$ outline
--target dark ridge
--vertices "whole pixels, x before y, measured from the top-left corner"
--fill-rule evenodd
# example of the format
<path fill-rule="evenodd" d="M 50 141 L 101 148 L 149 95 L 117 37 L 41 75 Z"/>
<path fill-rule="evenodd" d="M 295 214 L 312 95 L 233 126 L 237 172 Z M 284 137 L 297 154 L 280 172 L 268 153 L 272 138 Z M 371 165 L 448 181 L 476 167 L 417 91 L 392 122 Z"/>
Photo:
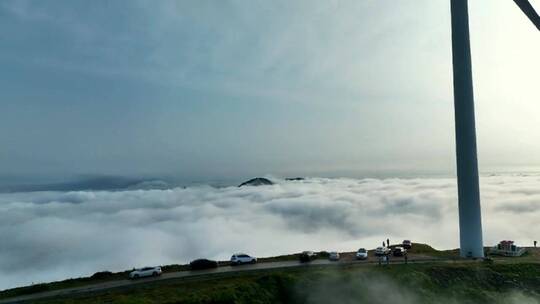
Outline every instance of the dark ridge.
<path fill-rule="evenodd" d="M 131 190 L 138 189 L 142 189 L 146 190 L 151 189 L 164 189 L 170 187 L 166 182 L 159 180 L 149 180 L 115 176 L 87 176 L 71 181 L 48 183 L 26 184 L 10 185 L 0 186 L 0 192 L 22 192 L 45 191 L 81 191 L 94 190 L 98 191 L 105 190 L 122 190 L 126 189 Z"/>
<path fill-rule="evenodd" d="M 302 181 L 306 179 L 302 177 L 293 177 L 291 178 L 285 178 L 286 181 Z"/>
<path fill-rule="evenodd" d="M 275 184 L 271 181 L 265 178 L 262 178 L 258 177 L 249 180 L 239 185 L 238 187 L 247 186 L 257 186 L 268 185 L 272 185 Z"/>

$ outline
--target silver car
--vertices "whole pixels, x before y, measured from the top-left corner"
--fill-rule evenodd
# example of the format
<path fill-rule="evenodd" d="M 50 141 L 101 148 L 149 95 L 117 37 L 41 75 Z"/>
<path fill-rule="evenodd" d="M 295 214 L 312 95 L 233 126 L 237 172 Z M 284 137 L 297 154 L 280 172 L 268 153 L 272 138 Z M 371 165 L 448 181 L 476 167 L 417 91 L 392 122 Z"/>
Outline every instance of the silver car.
<path fill-rule="evenodd" d="M 375 255 L 378 256 L 388 256 L 386 255 L 390 254 L 390 249 L 387 247 L 377 247 L 375 251 Z"/>
<path fill-rule="evenodd" d="M 332 261 L 338 261 L 340 258 L 340 256 L 338 252 L 337 252 L 334 251 L 329 253 L 329 260 Z"/>
<path fill-rule="evenodd" d="M 158 267 L 147 267 L 136 269 L 128 274 L 130 279 L 135 279 L 144 277 L 148 277 L 153 276 L 151 277 L 156 277 L 162 274 L 162 272 L 161 267 L 157 266 Z"/>
<path fill-rule="evenodd" d="M 249 263 L 252 264 L 257 262 L 257 258 L 255 257 L 250 256 L 244 253 L 239 253 L 232 255 L 230 261 L 231 261 L 231 265 L 236 265 L 245 264 Z"/>

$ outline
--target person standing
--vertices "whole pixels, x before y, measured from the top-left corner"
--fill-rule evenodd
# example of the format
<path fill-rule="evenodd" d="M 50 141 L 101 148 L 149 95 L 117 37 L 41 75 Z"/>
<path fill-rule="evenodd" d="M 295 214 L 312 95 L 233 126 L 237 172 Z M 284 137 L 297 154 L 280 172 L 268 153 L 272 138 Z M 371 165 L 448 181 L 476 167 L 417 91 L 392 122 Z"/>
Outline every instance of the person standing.
<path fill-rule="evenodd" d="M 387 247 L 390 247 L 390 243 L 388 238 L 387 241 Z"/>
<path fill-rule="evenodd" d="M 535 239 L 534 244 L 535 249 L 537 246 L 537 241 Z"/>

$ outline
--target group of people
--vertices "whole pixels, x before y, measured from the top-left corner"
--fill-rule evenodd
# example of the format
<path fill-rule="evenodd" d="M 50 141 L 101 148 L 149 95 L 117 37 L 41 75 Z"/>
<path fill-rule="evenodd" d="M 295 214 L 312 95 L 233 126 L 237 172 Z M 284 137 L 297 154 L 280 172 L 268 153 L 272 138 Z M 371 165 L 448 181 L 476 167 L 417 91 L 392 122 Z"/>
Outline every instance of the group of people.
<path fill-rule="evenodd" d="M 384 262 L 387 266 L 389 263 L 389 259 L 391 252 L 389 254 L 381 256 L 378 257 L 378 264 L 380 265 Z M 386 244 L 384 240 L 383 239 L 382 246 L 385 247 L 390 248 L 390 242 L 388 238 L 386 241 Z M 408 257 L 407 252 L 406 250 L 403 254 L 404 260 L 406 265 L 408 262 Z"/>

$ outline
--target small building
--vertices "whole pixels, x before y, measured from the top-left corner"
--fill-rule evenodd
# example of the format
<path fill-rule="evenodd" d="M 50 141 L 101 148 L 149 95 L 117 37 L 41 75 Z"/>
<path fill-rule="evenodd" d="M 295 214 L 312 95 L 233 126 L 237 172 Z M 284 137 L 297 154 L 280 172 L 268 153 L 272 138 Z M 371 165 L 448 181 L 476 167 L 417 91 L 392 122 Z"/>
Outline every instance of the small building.
<path fill-rule="evenodd" d="M 504 240 L 497 244 L 496 246 L 492 247 L 489 253 L 493 255 L 497 255 L 513 257 L 517 257 L 522 255 L 526 252 L 526 248 L 515 246 L 514 241 L 508 240 Z"/>

